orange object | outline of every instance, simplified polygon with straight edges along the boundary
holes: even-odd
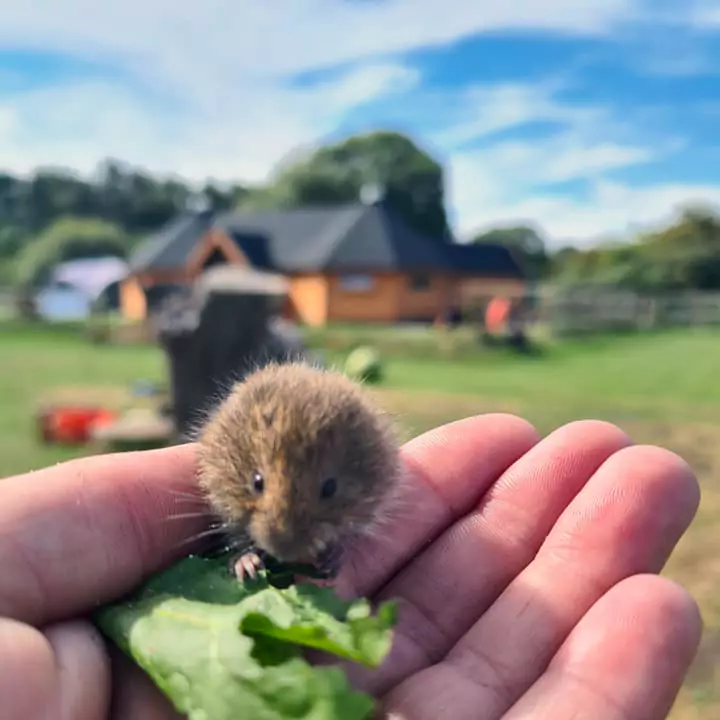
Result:
[[[507,324],[511,309],[511,302],[508,298],[502,297],[494,297],[488,304],[485,315],[485,325],[487,330],[493,333],[501,333]]]

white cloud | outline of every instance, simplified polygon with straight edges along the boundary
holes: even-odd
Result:
[[[132,0],[98,3],[91,0],[68,0],[60,6],[50,0],[28,0],[3,7],[0,29],[0,48],[59,52],[113,68],[114,81],[78,82],[0,98],[0,161],[6,167],[27,172],[38,164],[68,165],[86,173],[103,156],[113,155],[156,171],[172,171],[191,176],[263,180],[274,163],[297,146],[320,140],[352,110],[374,98],[400,94],[418,80],[417,74],[388,57],[420,48],[451,43],[482,31],[529,28],[555,33],[603,33],[630,13],[632,0],[589,0],[581,5],[570,0],[537,0],[500,4],[486,0],[385,0],[376,3],[342,0],[209,0],[203,3],[179,3],[168,0]],[[336,68],[341,62],[351,65],[344,76],[307,87],[292,86],[291,78],[301,71]]]
[[[619,144],[611,142],[589,142],[572,133],[561,133],[548,139],[507,141],[490,145],[480,149],[457,154],[451,157],[451,168],[456,177],[454,181],[458,193],[466,192],[480,176],[486,177],[495,198],[501,202],[544,185],[601,177],[606,172],[651,161],[659,156],[655,148]]]
[[[104,82],[87,82],[37,90],[0,99],[0,162],[5,168],[28,173],[36,166],[50,164],[74,168],[82,173],[89,173],[103,157],[113,156],[158,172],[174,172],[197,180],[209,177],[226,180],[262,181],[276,162],[294,148],[332,131],[345,114],[365,103],[391,93],[400,93],[411,88],[418,79],[416,71],[390,63],[367,65],[353,69],[332,80],[301,89],[277,84],[265,85],[247,81],[238,89],[238,93],[216,108],[197,107],[178,114],[159,111],[130,90]]]
[[[717,0],[695,0],[690,7],[689,12],[686,12],[685,17],[689,19],[690,23],[701,28],[720,24],[720,2]]]
[[[537,198],[525,202],[510,210],[521,215],[527,213],[536,218],[543,226],[552,230],[557,243],[563,241],[581,246],[608,236],[626,237],[630,233],[663,225],[673,220],[681,209],[689,204],[701,204],[720,209],[720,186],[714,185],[665,183],[641,187],[634,187],[621,183],[600,182],[596,184],[587,202],[575,202],[569,198]]]
[[[437,144],[453,146],[486,137],[498,132],[518,128],[536,122],[553,122],[576,127],[611,122],[604,108],[589,106],[574,106],[561,102],[556,95],[565,85],[562,81],[551,80],[534,84],[515,82],[471,87],[462,92],[455,115],[462,119],[437,133],[434,139]]]
[[[470,233],[493,224],[533,219],[542,224],[550,235],[566,235],[570,226],[558,222],[558,217],[548,216],[547,208],[553,208],[566,200],[548,190],[548,185],[578,180],[599,182],[607,172],[649,161],[655,157],[655,152],[649,148],[604,142],[593,143],[585,141],[570,132],[545,140],[503,142],[480,149],[452,155],[449,163],[448,182],[460,234]],[[534,211],[542,212],[543,217],[531,215]],[[588,235],[584,230],[580,235]]]
[[[445,129],[441,136],[452,148],[447,157],[447,179],[451,211],[456,221],[456,232],[463,238],[493,226],[523,222],[540,226],[555,243],[589,244],[609,234],[625,234],[650,223],[666,221],[680,205],[693,201],[720,202],[720,187],[656,183],[649,187],[635,187],[617,182],[612,176],[627,168],[636,168],[660,160],[683,147],[684,141],[674,138],[662,140],[643,136],[641,127],[634,127],[631,121],[614,118],[607,108],[569,103],[560,100],[563,83],[544,83],[533,85],[516,84],[474,89],[464,94],[458,114],[466,117],[462,122]],[[555,133],[539,137],[492,141],[492,133],[542,121],[553,121],[559,128]],[[586,191],[582,193],[570,193],[556,185],[580,180]],[[483,137],[482,146],[465,149],[462,142]]]
[[[456,188],[455,205],[459,221],[458,233],[464,237],[494,226],[527,223],[539,226],[553,245],[572,244],[585,247],[609,236],[621,237],[640,230],[669,222],[684,205],[698,203],[720,208],[720,185],[686,184],[667,182],[641,186],[634,186],[602,177],[601,169],[611,170],[641,162],[649,157],[644,149],[608,145],[583,148],[557,155],[558,165],[532,174],[532,178],[587,178],[586,168],[593,165],[598,172],[595,178],[589,177],[588,192],[579,198],[523,185],[524,171],[533,167],[532,158],[540,162],[545,152],[528,148],[522,165],[516,162],[510,173],[502,153],[481,157],[457,156],[451,163],[451,180]]]
[[[78,82],[0,97],[0,164],[25,173],[40,165],[61,165],[89,173],[100,159],[110,155],[159,173],[175,173],[198,180],[209,178],[262,182],[275,164],[297,148],[320,141],[355,110],[382,98],[397,103],[420,82],[419,74],[402,59],[402,53],[453,43],[485,31],[526,30],[560,34],[608,35],[617,24],[636,19],[639,0],[522,0],[514,4],[491,0],[287,0],[209,0],[205,2],[68,0],[60,6],[50,0],[26,0],[3,7],[0,29],[0,48],[57,51],[113,68],[113,79]],[[563,84],[554,81],[532,85],[517,83],[475,88],[447,100],[448,127],[428,137],[448,160],[449,198],[463,233],[490,223],[527,219],[538,221],[553,237],[575,239],[623,230],[631,219],[649,223],[668,206],[693,198],[720,199],[720,188],[667,185],[638,189],[609,182],[612,171],[650,161],[663,149],[636,142],[603,107],[570,105],[559,97]],[[503,142],[462,152],[460,145],[528,124],[546,121],[557,123],[565,129],[548,139]],[[590,182],[591,191],[583,202],[552,193],[549,184],[578,179]],[[333,69],[331,78],[302,86],[292,83],[298,72]]]
[[[358,0],[275,0],[266,3],[255,0],[207,0],[202,3],[180,3],[173,0],[130,0],[100,3],[89,0],[66,0],[60,8],[53,0],[27,0],[4,7],[0,35],[0,46],[58,50],[82,56],[118,59],[148,73],[156,73],[183,81],[189,74],[206,72],[227,77],[239,74],[284,74],[449,43],[486,31],[528,29],[567,34],[572,33],[597,34],[609,31],[616,23],[633,17],[635,0],[526,0],[514,3],[498,3],[493,0],[397,0],[366,2]]]

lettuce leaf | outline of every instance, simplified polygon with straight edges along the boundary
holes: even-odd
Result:
[[[313,667],[303,656],[303,649],[310,648],[371,667],[378,667],[390,649],[397,608],[393,602],[382,604],[374,615],[366,599],[346,602],[337,597],[332,588],[294,582],[292,569],[278,566],[242,583],[230,574],[226,557],[209,558],[190,556],[149,580],[131,596],[99,609],[94,616],[99,629],[148,674],[177,710],[192,720],[236,720],[241,717],[263,720],[365,720],[373,715],[374,700],[350,687],[342,668],[330,666]]]

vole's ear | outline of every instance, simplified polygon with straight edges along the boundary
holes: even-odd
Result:
[[[275,413],[273,409],[269,408],[262,411],[262,416],[263,420],[268,428],[272,427],[275,417]]]

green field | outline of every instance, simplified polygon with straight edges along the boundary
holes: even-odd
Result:
[[[407,357],[398,351],[388,360],[386,381],[379,392],[386,405],[398,414],[410,434],[459,417],[492,410],[510,411],[530,419],[543,433],[572,419],[592,417],[616,422],[638,442],[659,443],[683,455],[699,473],[704,496],[698,519],[666,570],[690,589],[701,603],[707,628],[703,647],[672,718],[720,718],[720,607],[714,595],[720,590],[720,555],[718,551],[720,505],[720,330],[700,329],[643,335],[571,341],[549,346],[539,356],[517,357],[488,351],[465,354],[463,359],[422,358],[417,350]],[[37,402],[58,386],[91,386],[110,399],[136,379],[147,378],[165,382],[165,358],[157,349],[145,347],[93,346],[73,332],[0,327],[0,391],[3,400],[0,412],[0,477],[44,466],[76,454],[72,451],[43,447],[36,441],[33,415]],[[318,334],[312,340],[322,345],[323,337]]]

